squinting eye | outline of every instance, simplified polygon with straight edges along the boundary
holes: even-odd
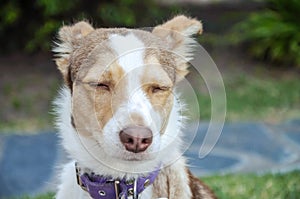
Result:
[[[165,91],[169,90],[169,87],[163,86],[152,86],[151,89],[152,93],[162,92]]]
[[[110,89],[109,85],[107,84],[101,83],[97,83],[96,87],[97,85],[97,89],[98,88],[109,91]]]
[[[89,85],[98,89],[100,89],[110,91],[110,86],[108,84],[104,83],[89,83]]]

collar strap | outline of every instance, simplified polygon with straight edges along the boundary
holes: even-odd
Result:
[[[111,179],[104,176],[96,175],[93,173],[89,174],[85,173],[82,174],[80,168],[77,163],[75,163],[77,182],[83,190],[87,191],[93,199],[110,199],[114,198],[118,199],[121,198],[127,199],[129,196],[133,196],[134,199],[137,199],[139,194],[144,191],[147,187],[153,183],[157,176],[160,170],[160,165],[156,170],[152,172],[147,176],[142,176],[135,179],[128,180],[124,179]]]

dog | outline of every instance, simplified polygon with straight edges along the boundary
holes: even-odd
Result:
[[[179,14],[162,25],[155,26],[151,31],[147,30],[120,28],[103,28],[95,29],[87,22],[81,21],[69,26],[62,26],[58,33],[58,40],[53,50],[55,54],[55,62],[63,77],[65,84],[55,102],[57,117],[56,123],[63,146],[73,161],[63,166],[60,177],[61,183],[56,194],[56,199],[77,198],[112,199],[116,198],[151,199],[161,198],[176,199],[211,199],[216,198],[212,191],[202,182],[191,174],[181,150],[182,140],[182,129],[185,120],[181,113],[183,105],[177,98],[175,87],[188,73],[188,63],[192,58],[193,45],[197,42],[191,36],[202,33],[202,22]]]

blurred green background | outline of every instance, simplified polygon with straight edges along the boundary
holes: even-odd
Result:
[[[52,60],[51,47],[56,39],[57,29],[64,24],[69,24],[84,19],[89,21],[96,27],[150,27],[163,22],[175,15],[181,13],[196,17],[204,23],[204,33],[196,39],[204,46],[217,65],[223,77],[227,96],[227,114],[226,121],[232,122],[249,121],[255,121],[276,124],[287,120],[300,119],[300,0],[270,0],[250,1],[236,0],[210,1],[192,0],[188,1],[178,0],[150,1],[126,0],[91,0],[87,1],[79,0],[25,0],[2,0],[0,7],[0,70],[0,102],[1,106],[0,117],[0,133],[20,133],[31,134],[43,129],[53,129],[53,117],[50,113],[52,108],[51,102],[55,97],[62,80]],[[258,176],[250,175],[234,176],[215,176],[205,179],[209,185],[213,187],[220,198],[299,198],[300,192],[300,187],[295,185],[299,178],[299,171],[294,173]],[[198,97],[202,120],[208,120],[210,116],[210,98],[203,81],[190,74],[189,78],[194,82],[199,83],[199,89]],[[52,194],[38,198],[51,198]],[[257,184],[262,186],[253,186]]]
[[[98,27],[116,27],[121,26],[130,27],[153,26],[169,17],[178,13],[184,13],[191,14],[202,17],[202,13],[197,13],[194,6],[179,5],[174,3],[164,4],[152,1],[120,0],[109,1],[105,0],[100,1],[92,0],[87,2],[82,0],[67,0],[63,1],[55,0],[29,0],[25,1],[17,0],[10,0],[1,3],[0,12],[0,35],[1,53],[5,54],[17,51],[28,53],[34,53],[40,51],[49,51],[51,47],[51,42],[55,37],[57,30],[63,23],[67,24],[78,20],[85,19],[91,22]],[[300,66],[300,51],[299,42],[300,38],[299,34],[300,26],[299,22],[300,14],[300,0],[294,0],[286,1],[282,0],[253,1],[252,4],[257,12],[249,14],[252,10],[246,10],[247,6],[251,5],[251,0],[244,4],[244,8],[236,8],[235,12],[228,13],[225,18],[219,17],[220,22],[224,21],[223,25],[207,23],[212,32],[218,29],[228,29],[226,21],[233,21],[242,17],[246,18],[241,22],[234,26],[231,37],[223,41],[235,44],[245,44],[251,55],[260,59],[298,66]],[[238,1],[230,1],[223,1],[229,5],[237,4]],[[223,13],[210,13],[217,18]]]
[[[1,4],[0,13],[1,20],[0,25],[1,49],[1,53],[9,53],[17,50],[27,53],[34,53],[38,51],[49,51],[51,47],[51,42],[55,37],[57,30],[63,23],[67,24],[84,19],[92,22],[95,26],[102,27],[110,27],[123,26],[127,27],[146,26],[152,26],[156,23],[172,13],[176,13],[178,7],[172,6],[167,8],[160,6],[152,1],[120,0],[116,0],[112,1],[106,0],[99,1],[95,0],[86,1],[80,0],[66,0],[62,1],[58,0],[30,0],[26,1],[16,0],[11,0]]]

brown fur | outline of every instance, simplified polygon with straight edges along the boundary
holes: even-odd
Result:
[[[85,22],[80,22],[72,26],[65,26],[60,29],[59,34],[59,38],[62,43],[53,51],[57,51],[56,63],[63,76],[66,83],[72,92],[72,113],[71,122],[74,128],[83,136],[91,136],[93,131],[102,129],[105,125],[113,116],[116,109],[120,107],[121,103],[125,101],[130,97],[126,91],[126,82],[128,80],[125,73],[115,60],[117,59],[117,55],[107,44],[107,40],[111,34],[119,34],[124,35],[131,32],[142,41],[146,47],[144,60],[146,65],[149,64],[143,74],[142,83],[142,87],[153,107],[165,121],[167,121],[173,105],[173,89],[176,83],[183,79],[188,72],[187,67],[187,61],[190,55],[192,39],[188,38],[194,34],[202,32],[202,26],[200,22],[195,19],[188,18],[184,16],[179,16],[161,25],[155,27],[152,33],[139,30],[117,29],[95,29],[89,24]],[[155,181],[153,186],[153,198],[160,197],[166,197],[169,199],[215,199],[215,197],[209,188],[191,174],[185,167],[184,159],[182,158],[175,163],[164,168]],[[128,116],[133,124],[143,125],[143,119],[139,114],[133,113]],[[164,132],[167,122],[165,122],[160,131]],[[166,90],[154,90],[158,86]],[[101,83],[109,86],[96,86]]]
[[[192,199],[204,199],[208,198],[212,199],[216,199],[216,196],[214,194],[207,185],[206,185],[199,179],[192,175],[192,174],[188,168],[187,171],[189,178],[189,183],[192,193],[193,196]]]
[[[154,190],[154,194],[153,198],[161,197],[165,197],[169,199],[176,199],[181,198],[188,199],[186,198],[195,199],[217,199],[213,193],[210,188],[197,178],[193,176],[189,169],[183,167],[184,173],[179,170],[178,164],[174,164],[167,167],[162,170],[156,180],[155,179],[153,190]],[[183,163],[179,160],[179,167],[183,166]],[[183,183],[187,181],[189,182],[187,185]]]

